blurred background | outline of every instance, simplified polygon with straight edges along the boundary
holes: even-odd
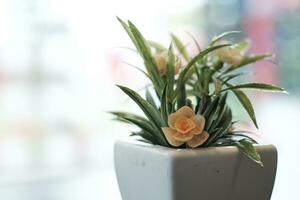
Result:
[[[209,38],[224,31],[233,30],[242,30],[241,34],[231,38],[237,41],[244,37],[251,38],[253,46],[249,51],[258,53],[273,52],[277,54],[278,66],[267,62],[262,62],[246,69],[259,73],[252,80],[283,85],[290,95],[252,93],[260,129],[261,136],[266,142],[276,144],[279,154],[278,172],[272,200],[297,199],[300,161],[298,122],[300,114],[300,0],[187,0],[165,1],[111,0],[106,2],[97,0],[0,0],[0,198],[4,200],[100,200],[121,200],[113,170],[113,142],[117,139],[127,137],[131,128],[112,121],[106,111],[125,109],[133,111],[139,110],[113,85],[117,83],[131,87],[137,90],[145,86],[145,79],[137,72],[123,63],[124,61],[141,66],[141,62],[133,51],[119,47],[132,47],[129,39],[114,16],[132,20],[147,38],[168,45],[170,41],[169,33],[174,32],[187,43],[191,41],[187,32],[192,33],[204,48]],[[241,109],[238,114],[248,119]],[[192,53],[196,49],[190,45],[189,49]]]

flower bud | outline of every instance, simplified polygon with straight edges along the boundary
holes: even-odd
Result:
[[[154,57],[155,63],[159,73],[160,73],[161,76],[166,75],[167,71],[167,57],[165,52],[160,54]],[[176,57],[174,69],[174,75],[178,74],[182,64],[181,63],[180,59],[177,57]]]

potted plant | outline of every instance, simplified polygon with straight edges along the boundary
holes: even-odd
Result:
[[[116,142],[114,151],[115,161],[115,168],[122,198],[126,200],[194,200],[198,199],[213,200],[225,199],[230,200],[265,200],[270,199],[276,174],[277,158],[276,148],[272,145],[260,145],[248,135],[235,131],[234,126],[237,122],[232,120],[232,112],[226,100],[229,92],[233,93],[247,112],[255,126],[258,128],[252,103],[243,90],[249,89],[285,92],[282,88],[273,85],[262,83],[249,83],[235,84],[234,79],[244,74],[241,70],[244,66],[257,61],[272,58],[272,54],[252,55],[245,54],[250,44],[246,41],[235,43],[224,42],[224,38],[231,34],[238,33],[235,31],[227,32],[213,38],[206,49],[200,49],[199,44],[194,40],[199,51],[196,56],[190,56],[187,52],[183,43],[175,35],[171,34],[172,42],[168,48],[157,43],[146,40],[134,24],[129,21],[126,23],[118,18],[120,22],[132,41],[144,62],[145,70],[139,69],[150,80],[152,88],[146,88],[145,99],[134,91],[124,86],[117,86],[141,108],[145,116],[124,112],[111,112],[117,120],[137,126],[140,130],[132,133],[133,139]]]

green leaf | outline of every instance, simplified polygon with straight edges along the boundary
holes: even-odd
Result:
[[[212,41],[210,42],[210,46],[213,46],[215,43],[224,38],[224,37],[229,35],[232,34],[240,33],[242,31],[227,31],[229,32],[225,32],[217,36],[213,37]]]
[[[193,67],[196,62],[200,60],[206,55],[211,52],[217,49],[225,47],[230,46],[230,44],[224,44],[222,45],[221,45],[210,47],[204,50],[197,55],[191,60],[180,74],[178,80],[177,87],[175,91],[174,97],[176,97],[178,95],[179,91],[181,88],[181,86],[185,84],[185,83],[188,79],[193,73]]]
[[[168,89],[167,87],[168,95],[168,101],[172,102],[173,91],[174,87],[174,83],[175,65],[175,56],[173,50],[172,43],[171,43],[169,48],[168,51],[167,68],[167,81]]]
[[[202,80],[198,81],[200,82],[199,85],[200,85],[202,81],[202,86],[204,91],[203,92],[207,95],[209,95],[210,91],[208,90],[210,89],[209,86],[212,79],[212,76],[213,72],[210,68],[205,66],[206,67],[201,68],[201,70]]]
[[[213,65],[213,72],[216,72],[221,70],[221,69],[224,65],[225,64],[221,61],[216,61]]]
[[[194,107],[191,99],[186,99],[186,106],[187,106],[193,109],[194,111]]]
[[[240,90],[235,89],[233,90],[232,90],[236,97],[237,97],[241,104],[247,112],[249,116],[253,122],[257,129],[258,127],[256,119],[254,110],[251,102],[245,93]]]
[[[123,112],[109,112],[112,114],[123,120],[127,121],[133,124],[134,124],[143,130],[145,130],[149,132],[150,134],[155,129],[152,124],[148,120],[143,117],[134,114]],[[151,135],[155,135],[155,133]]]
[[[212,125],[211,129],[215,129],[217,127],[222,127],[224,122],[229,114],[229,116],[231,115],[230,111],[231,111],[229,107],[227,105],[223,105],[222,107],[220,106],[219,114],[218,118],[214,121],[213,126]]]
[[[241,133],[231,132],[232,133],[228,134],[222,138],[229,138],[235,141],[238,141],[242,139],[246,139],[252,143],[255,144],[259,143],[251,137],[247,135]]]
[[[201,98],[203,96],[200,92],[193,89],[188,89],[190,90],[186,90],[187,97],[188,96],[193,96]]]
[[[223,119],[227,117],[226,114],[228,114],[227,111],[230,108],[227,108],[226,102],[228,93],[224,93],[226,94],[222,95],[218,104],[216,112],[214,113],[216,117],[210,121],[212,121],[212,123],[208,130],[209,132],[213,130],[217,127],[223,126],[222,122],[225,120]]]
[[[136,92],[140,92],[141,91],[146,90],[153,85],[149,83],[150,84],[147,84],[138,89]]]
[[[136,47],[140,53],[144,61],[147,71],[151,78],[154,86],[159,95],[160,94],[161,94],[163,86],[163,83],[157,68],[155,64],[154,60],[151,54],[151,52],[149,48],[149,45],[137,28],[134,25],[134,24],[129,21],[128,20],[129,27],[134,38],[135,38],[136,42]]]
[[[153,144],[160,144],[156,139],[156,137],[152,135],[148,132],[144,130],[143,130],[136,132],[132,132],[131,136],[139,136],[143,138],[145,140],[147,140],[142,142],[148,142],[149,144],[149,142]]]
[[[173,34],[171,34],[171,36],[172,40],[179,52],[187,62],[189,60],[189,56],[187,52],[186,53],[186,48],[177,36]]]
[[[230,68],[223,73],[225,73],[232,72],[230,71],[236,70],[247,65],[258,61],[267,59],[273,56],[272,54],[263,54],[261,55],[255,55],[245,56],[243,59],[242,63],[236,66]]]
[[[197,115],[198,114],[204,115],[203,114],[207,108],[208,106],[208,104],[209,106],[211,102],[211,98],[207,95],[203,95],[202,97],[201,95],[201,98],[199,102],[199,105],[197,106],[198,110],[195,111],[197,111]]]
[[[210,118],[210,117],[214,112],[217,109],[220,98],[220,96],[217,96],[217,97],[213,99],[213,100],[207,107],[203,114],[203,115],[205,118],[206,119]]]
[[[145,97],[146,95],[146,100],[155,108],[157,108],[157,106],[153,97],[149,91],[150,90],[146,89],[146,93]]]
[[[216,141],[212,144],[210,145],[213,146],[229,146],[236,145],[233,143],[235,143],[243,139],[247,140],[248,141],[253,144],[257,144],[257,142],[252,138],[246,135],[242,134],[227,134],[223,136]]]
[[[250,74],[250,72],[240,72],[242,73],[238,73],[228,74],[226,75],[221,78],[219,78],[223,80],[222,83],[224,84],[233,79],[237,77],[244,76],[242,75]]]
[[[154,48],[157,54],[159,54],[165,51],[167,51],[167,49],[162,45],[154,41],[152,41],[148,40],[149,45]]]
[[[124,29],[127,33],[130,38],[134,44],[136,47],[137,45],[137,43],[134,36],[133,35],[128,25],[122,20],[118,17],[117,18],[117,19],[121,24]]]
[[[118,19],[119,21],[127,33],[143,59],[147,70],[147,74],[148,74],[150,79],[153,84],[156,91],[160,96],[163,87],[163,83],[151,54],[151,51],[149,45],[137,28],[136,28],[129,20],[128,25],[123,21],[119,18]]]
[[[243,84],[231,86],[222,90],[221,92],[229,90],[240,89],[251,89],[262,90],[276,92],[281,92],[285,93],[287,92],[283,89],[277,86],[269,84],[261,83],[246,83],[244,84]]]
[[[123,119],[127,118],[125,119],[130,118],[135,119],[141,121],[148,121],[148,120],[141,116],[134,114],[126,112],[122,112],[112,111],[113,112],[109,112],[109,113],[114,115],[119,118],[125,118]]]
[[[179,90],[179,94],[177,100],[177,109],[178,109],[184,106],[185,104],[186,106],[186,90],[185,85],[182,85],[180,89]]]
[[[191,38],[196,46],[198,51],[201,52],[201,48],[199,44],[195,38],[191,33],[187,32],[186,32]]]
[[[228,137],[230,135],[226,135],[226,137],[223,137],[213,143],[212,146],[229,146],[233,145],[239,148],[240,151],[246,156],[258,164],[262,167],[263,167],[263,163],[260,156],[256,150],[253,145],[253,141],[248,138],[246,138],[238,140]]]
[[[163,119],[163,127],[166,127],[167,126],[168,116],[169,111],[168,110],[167,94],[167,88],[168,88],[167,84],[166,84],[163,90],[163,91],[160,102],[161,102],[161,107],[160,107],[162,119]]]
[[[129,96],[132,100],[136,102],[138,106],[139,106],[150,121],[152,121],[159,129],[161,126],[161,122],[159,113],[157,109],[155,109],[155,107],[141,97],[139,94],[132,90],[124,86],[117,85],[121,90]]]
[[[206,94],[203,88],[202,83],[203,82],[202,80],[203,74],[198,71],[202,70],[202,68],[200,68],[200,69],[197,67],[192,68],[195,69],[192,71],[194,71],[196,75],[195,79],[193,76],[190,76],[189,80],[186,83],[186,85],[190,86],[192,88],[188,91],[191,91],[193,95],[194,92],[194,96],[197,96],[201,98],[201,96]],[[198,109],[198,106],[197,107]]]
[[[243,139],[239,141],[234,143],[239,149],[242,153],[252,160],[259,164],[259,165],[263,167],[263,163],[262,163],[260,155],[258,154],[256,150],[252,144],[252,143],[245,139]]]

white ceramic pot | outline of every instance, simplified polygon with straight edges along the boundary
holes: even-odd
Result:
[[[257,145],[255,147],[260,154],[265,167],[260,166],[245,156],[235,147],[212,147],[193,150],[189,149],[173,149],[129,140],[116,142],[114,152],[116,173],[121,194],[123,200],[270,200],[276,174],[277,160],[277,153],[276,148],[272,145]]]

